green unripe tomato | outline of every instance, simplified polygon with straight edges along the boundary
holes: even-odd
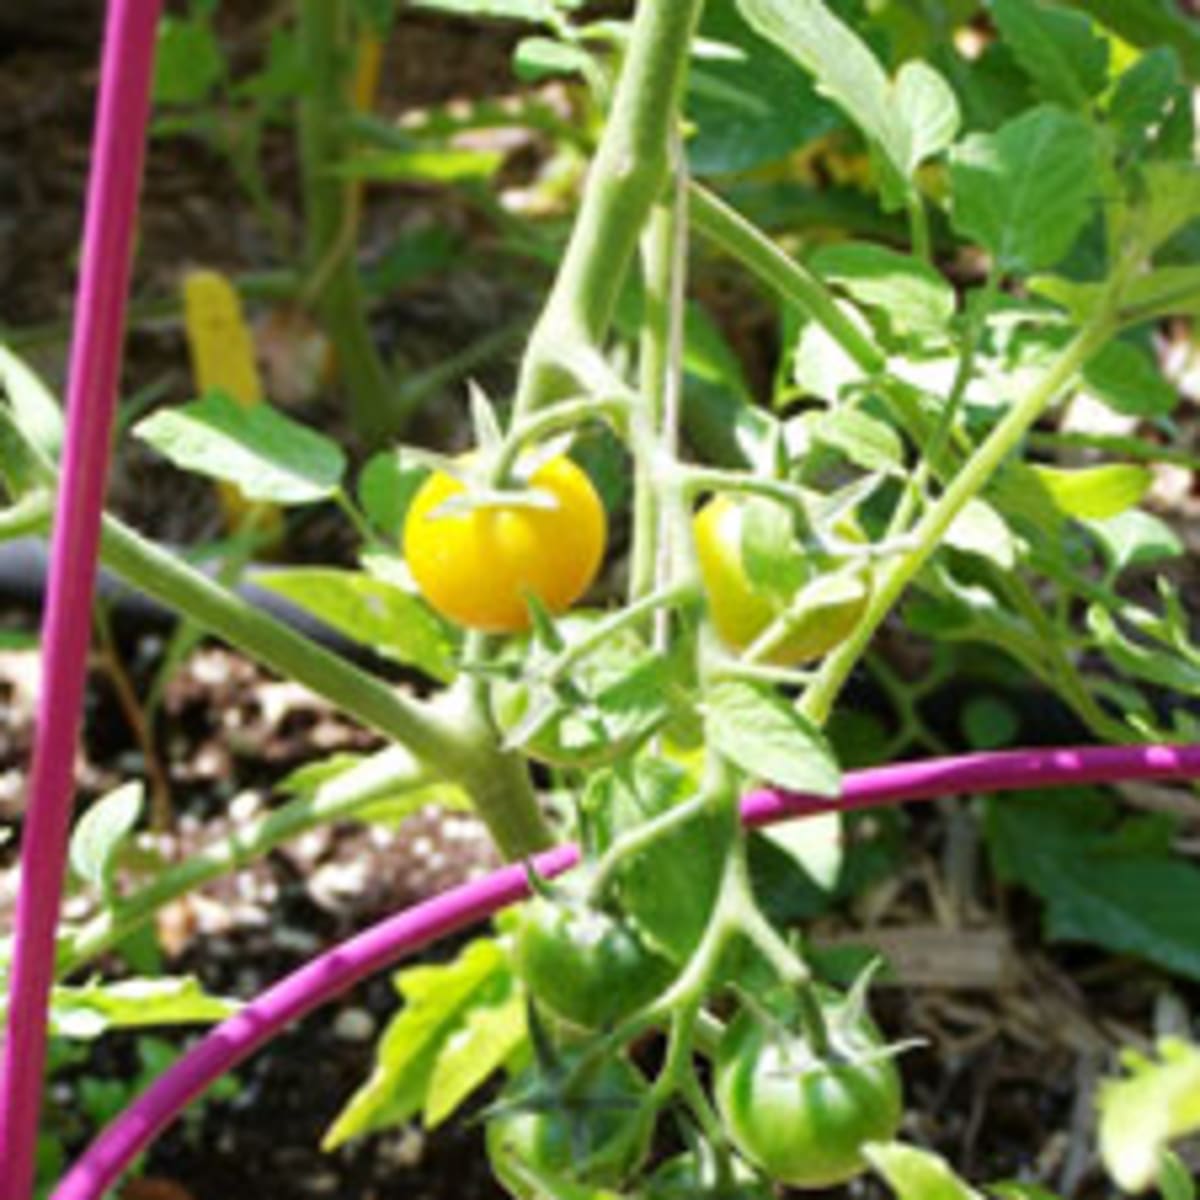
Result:
[[[602,910],[570,901],[553,901],[539,896],[522,907],[514,940],[513,958],[515,969],[534,999],[560,1018],[589,1031],[608,1028],[649,1003],[667,987],[678,968],[649,947],[629,923]]]
[[[706,503],[694,517],[693,529],[701,573],[712,619],[721,640],[733,650],[744,651],[787,609],[777,596],[755,585],[746,572],[741,553],[744,503],[725,493]],[[767,658],[770,663],[782,666],[798,665],[818,659],[843,642],[855,628],[869,601],[869,591],[865,585],[845,596],[835,596],[828,601],[818,600],[798,615],[788,635]],[[838,532],[848,540],[865,541],[862,531],[849,519],[839,526]],[[812,561],[814,573],[837,566],[837,559],[826,561]]]
[[[596,1070],[584,1094],[533,1109],[515,1108],[492,1117],[487,1123],[486,1144],[490,1163],[499,1182],[518,1200],[536,1200],[542,1193],[524,1177],[559,1179],[600,1188],[617,1186],[637,1168],[647,1153],[653,1125],[641,1107],[649,1086],[635,1067],[623,1058],[611,1058]],[[523,1096],[539,1082],[531,1071],[511,1082],[502,1099]]]
[[[714,1095],[725,1130],[740,1153],[769,1177],[796,1189],[817,1189],[844,1183],[867,1170],[862,1150],[869,1142],[892,1140],[904,1114],[900,1076],[891,1057],[878,1057],[882,1040],[866,1018],[849,1030],[842,1028],[830,1054],[817,1056],[802,1038],[769,1028],[745,1011],[733,1020],[717,1048]],[[837,1009],[831,1006],[831,1029],[836,1029]]]
[[[768,1185],[754,1177],[744,1163],[736,1163],[731,1179],[719,1183],[714,1164],[703,1161],[695,1153],[685,1153],[669,1160],[656,1170],[643,1188],[635,1193],[636,1200],[773,1200],[774,1192]]]

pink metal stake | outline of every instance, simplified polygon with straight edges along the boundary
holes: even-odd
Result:
[[[112,0],[108,13],[69,378],[68,419],[43,630],[44,680],[40,697],[23,845],[7,1031],[0,1074],[0,1200],[28,1200],[33,1186],[34,1155],[45,1061],[47,1012],[73,796],[73,767],[84,691],[99,534],[114,417],[131,256],[144,151],[156,26],[162,0]]]

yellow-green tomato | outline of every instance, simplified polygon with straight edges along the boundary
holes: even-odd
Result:
[[[562,455],[545,461],[531,476],[527,485],[551,496],[553,507],[489,505],[457,513],[436,513],[438,509],[467,490],[464,482],[445,472],[434,472],[418,491],[411,504],[404,524],[404,555],[421,594],[436,611],[460,626],[490,633],[509,633],[528,629],[530,622],[527,598],[533,594],[552,614],[566,611],[594,580],[604,555],[607,530],[604,508],[586,473]]]
[[[712,619],[722,641],[733,651],[745,651],[789,606],[778,597],[754,584],[747,574],[742,557],[742,527],[745,504],[724,493],[705,504],[694,517],[693,528],[701,573]],[[869,600],[866,585],[826,601],[819,600],[794,615],[794,622],[786,638],[767,656],[767,661],[782,666],[794,666],[819,658],[841,643],[853,631]],[[853,540],[862,540],[862,533],[849,522],[839,532]],[[812,563],[814,574],[838,566],[837,559]]]

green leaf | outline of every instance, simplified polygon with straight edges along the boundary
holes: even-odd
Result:
[[[706,731],[712,747],[752,776],[793,792],[835,798],[840,794],[841,777],[831,751],[821,732],[771,687],[738,681],[721,681],[710,688],[707,696]]]
[[[517,45],[513,58],[514,72],[522,82],[536,82],[561,76],[585,75],[590,66],[590,56],[582,47],[547,37],[526,37]]]
[[[224,63],[220,46],[208,21],[203,19],[187,20],[167,15],[159,21],[154,67],[153,98],[157,104],[196,104],[206,100],[224,74]]]
[[[782,505],[761,497],[754,497],[742,502],[740,529],[740,554],[743,567],[755,588],[762,588],[785,600],[790,599],[806,581],[809,571],[796,538],[795,524],[792,513]]]
[[[1111,811],[1095,793],[1083,793],[1074,801],[1062,793],[998,798],[988,805],[988,840],[1000,873],[1040,896],[1047,905],[1044,920],[1047,936],[1056,941],[1087,943],[1140,958],[1191,979],[1200,979],[1200,948],[1195,937],[1195,913],[1200,910],[1200,869],[1170,854],[1168,848],[1129,836],[1125,827],[1112,824]]]
[[[1158,1059],[1150,1059],[1129,1051],[1123,1057],[1126,1076],[1103,1083],[1098,1093],[1100,1154],[1107,1170],[1120,1187],[1132,1193],[1151,1187],[1159,1173],[1163,1155],[1172,1141],[1200,1131],[1200,1048],[1179,1039],[1165,1038],[1158,1043]]]
[[[728,852],[731,830],[720,814],[701,815],[655,841],[643,851],[631,857],[620,872],[619,883],[623,907],[649,942],[677,962],[686,962],[702,934],[715,901],[721,866]],[[600,852],[612,845],[619,835],[689,800],[694,794],[694,783],[682,768],[663,759],[636,759],[632,769],[600,773],[591,779],[582,807],[596,833]]]
[[[1159,518],[1135,508],[1106,520],[1086,522],[1098,542],[1115,575],[1131,566],[1139,566],[1181,556],[1184,551],[1183,544],[1171,528]]]
[[[1200,215],[1200,166],[1192,162],[1167,161],[1147,163],[1142,169],[1140,179],[1146,192],[1131,218],[1148,251],[1158,248],[1182,228]]]
[[[311,503],[328,498],[338,490],[345,468],[345,456],[334,442],[287,417],[267,404],[243,406],[222,393],[213,393],[179,408],[162,409],[138,424],[133,431],[180,468],[237,485],[247,499],[286,505]]]
[[[956,305],[954,290],[935,269],[913,257],[878,245],[848,242],[822,248],[810,260],[811,267],[826,280],[847,292],[855,301],[866,307],[881,310],[899,334],[929,335],[943,333],[954,314]]]
[[[1058,1196],[1046,1189],[1037,1185],[1008,1181],[988,1185],[988,1191],[1000,1200],[1061,1200]]]
[[[707,175],[744,171],[782,158],[795,148],[818,139],[843,123],[835,110],[816,95],[809,77],[782,52],[750,29],[733,0],[710,0],[705,5],[700,28],[700,36],[730,49],[727,55],[693,63],[688,76],[687,118],[698,128],[685,147],[692,172]]]
[[[426,1127],[432,1129],[442,1123],[496,1071],[509,1062],[527,1040],[526,999],[521,990],[514,985],[500,1002],[469,1009],[464,1025],[445,1042],[431,1076],[426,1093],[423,1117]]]
[[[992,13],[1002,36],[1012,49],[1018,62],[1031,78],[1041,99],[1071,108],[1086,109],[1092,98],[1100,93],[1108,84],[1109,42],[1095,33],[1090,19],[1080,14],[1051,7],[1038,0],[989,0]]]
[[[22,432],[42,453],[52,460],[58,458],[64,434],[63,414],[55,397],[31,368],[5,346],[0,345],[0,388],[12,407],[15,419]]]
[[[814,441],[838,450],[850,462],[867,471],[891,475],[903,474],[904,468],[904,446],[899,434],[889,425],[856,408],[842,406],[820,415],[811,425],[811,435]]]
[[[952,145],[961,127],[961,115],[955,94],[944,78],[924,61],[909,61],[902,66],[895,79],[893,97],[897,122],[905,132],[901,144],[906,149],[901,173],[911,178],[923,162],[940,154]]]
[[[930,1152],[897,1142],[868,1144],[864,1149],[864,1154],[873,1169],[884,1178],[899,1200],[984,1200],[983,1196],[957,1177],[944,1159]]]
[[[1187,96],[1187,89],[1181,89],[1182,71],[1178,56],[1171,47],[1158,47],[1142,56],[1120,75],[1108,107],[1108,120],[1117,132],[1121,149],[1133,152],[1143,147],[1151,134],[1181,98]]]
[[[77,823],[71,837],[69,852],[71,867],[80,879],[98,890],[107,900],[111,891],[117,855],[137,824],[144,806],[144,790],[141,783],[135,781],[123,785],[108,793],[89,807]]]
[[[441,1055],[477,1008],[507,1003],[514,985],[506,953],[496,940],[481,937],[471,941],[453,962],[436,966],[422,965],[406,969],[396,976],[396,985],[406,1003],[386,1029],[379,1044],[374,1071],[341,1112],[321,1143],[329,1151],[356,1137],[402,1123],[424,1110]]]
[[[367,463],[359,477],[357,487],[359,500],[371,524],[393,545],[399,546],[404,518],[413,497],[427,476],[427,468],[407,463],[402,454],[391,449],[375,454]]]
[[[1164,1200],[1197,1200],[1197,1182],[1179,1157],[1170,1150],[1162,1154],[1158,1178],[1158,1186]]]
[[[817,814],[802,821],[788,821],[760,830],[761,834],[780,849],[801,868],[807,877],[825,892],[832,892],[841,874],[845,853],[844,829],[841,814],[836,812]]]
[[[1153,356],[1140,345],[1124,340],[1114,340],[1107,344],[1084,365],[1083,377],[1089,391],[1116,412],[1137,417],[1154,417],[1168,415],[1178,405],[1178,396],[1175,390],[1164,378]]]
[[[1109,611],[1096,604],[1089,606],[1086,617],[1088,627],[1106,658],[1124,675],[1136,677],[1166,688],[1188,695],[1200,695],[1200,667],[1186,655],[1176,652],[1164,653],[1162,646],[1148,645],[1131,640],[1123,634],[1114,617]],[[1137,611],[1131,608],[1125,611],[1127,616]]]
[[[838,18],[822,0],[736,0],[750,26],[787,53],[814,76],[818,91],[843,110],[879,149],[899,178],[908,180],[923,160],[947,147],[957,132],[960,118],[953,92],[932,67],[925,64],[908,64],[893,83],[870,48],[851,27]]]
[[[241,1008],[238,1001],[208,995],[194,977],[133,979],[110,983],[90,983],[82,987],[55,987],[51,998],[50,1028],[53,1035],[74,1040],[92,1040],[112,1030],[215,1023],[233,1015]]]
[[[1003,270],[1032,272],[1051,268],[1067,254],[1093,212],[1097,189],[1097,151],[1095,131],[1085,119],[1049,105],[1030,110],[993,133],[975,134],[961,143],[951,155],[952,219],[956,229],[994,254]]]
[[[372,574],[333,568],[299,568],[254,574],[253,582],[283,597],[353,640],[399,662],[416,666],[436,679],[447,681],[455,676],[455,643],[447,628],[416,595]]]
[[[1145,466],[1130,464],[1109,464],[1101,466],[1071,469],[1034,465],[1031,470],[1060,511],[1069,516],[1081,519],[1104,519],[1114,517],[1138,504],[1153,482],[1153,472]]]
[[[1139,323],[1170,315],[1179,316],[1200,315],[1200,267],[1162,267],[1133,280],[1122,294],[1122,313],[1127,321]]]
[[[333,173],[347,179],[381,182],[417,182],[443,185],[468,182],[488,182],[503,164],[504,154],[498,151],[468,150],[442,146],[428,149],[373,151],[349,158],[337,166]]]
[[[957,550],[977,555],[1006,569],[1011,569],[1017,561],[1017,542],[1008,524],[996,508],[979,498],[972,498],[953,521],[944,538],[945,544]]]

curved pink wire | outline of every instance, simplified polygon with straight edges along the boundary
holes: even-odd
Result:
[[[525,867],[518,863],[419,904],[371,927],[280,980],[230,1019],[213,1029],[96,1138],[60,1183],[51,1200],[98,1200],[149,1142],[196,1097],[276,1033],[368,975],[529,895]],[[1200,777],[1200,746],[1150,746],[1006,751],[887,766],[854,772],[846,777],[839,810],[870,808],[955,794],[1155,778]],[[747,795],[742,806],[743,821],[752,826],[828,811],[835,801],[763,790]],[[548,879],[570,868],[579,859],[575,846],[562,846],[533,860],[537,871]]]
[[[144,150],[158,0],[112,0],[107,24],[69,378],[68,420],[42,635],[44,682],[39,701],[21,864],[7,1030],[0,1080],[0,1200],[26,1200],[32,1189],[34,1152],[45,1059],[47,1008],[73,795],[73,772],[85,681],[100,524],[115,407],[133,237]]]

